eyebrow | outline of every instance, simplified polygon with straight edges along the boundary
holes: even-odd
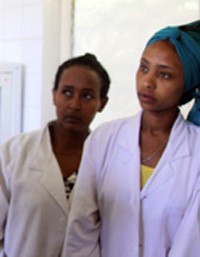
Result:
[[[65,83],[64,88],[73,88],[73,85],[67,84],[66,85]]]
[[[157,65],[157,66],[164,69],[173,70],[173,67],[163,64],[161,64]],[[146,59],[143,57],[142,56],[141,61],[147,63],[145,64],[150,64],[150,62]]]

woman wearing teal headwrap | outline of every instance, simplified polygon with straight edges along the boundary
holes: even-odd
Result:
[[[188,102],[192,99],[195,99],[193,107],[188,116],[188,120],[195,124],[200,126],[200,22],[199,20],[192,23],[183,26],[173,27],[168,27],[163,29],[158,32],[148,41],[147,46],[158,41],[165,40],[170,41],[174,46],[178,54],[182,64],[184,73],[185,81],[184,92],[180,104],[184,104]]]
[[[149,41],[142,54],[139,67],[136,76],[137,95],[142,109],[138,115],[106,123],[92,133],[86,142],[74,193],[71,211],[69,216],[67,236],[62,257],[75,257],[79,256],[104,257],[200,257],[200,200],[200,127],[194,124],[200,124],[198,115],[200,75],[200,20],[187,25],[178,27],[168,27],[155,34]],[[191,123],[184,119],[179,109],[180,105],[188,102],[195,97],[195,105],[189,116]]]

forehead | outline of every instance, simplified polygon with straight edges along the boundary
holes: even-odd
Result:
[[[80,85],[86,85],[89,87],[100,87],[101,82],[99,76],[96,72],[92,70],[88,67],[84,66],[72,66],[67,68],[62,72],[59,83],[61,84],[65,83],[63,84],[74,86],[79,84]]]
[[[159,41],[147,46],[142,55],[142,59],[143,58],[147,59],[147,61],[154,63],[158,65],[164,65],[176,68],[182,69],[182,64],[174,46],[169,42],[165,41]]]

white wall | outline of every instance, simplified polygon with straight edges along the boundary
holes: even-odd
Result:
[[[18,63],[23,65],[24,71],[24,87],[23,115],[24,119],[23,122],[23,130],[25,131],[33,129],[40,126],[41,122],[41,91],[42,69],[42,52],[43,30],[43,0],[0,0],[0,63]]]
[[[138,63],[138,59],[146,39],[156,30],[162,26],[183,23],[200,17],[199,12],[200,0],[170,0],[166,1],[154,0],[142,0],[138,1],[132,0],[32,0],[0,0],[0,63],[18,63],[23,65],[24,69],[24,102],[22,111],[23,113],[23,131],[29,131],[42,126],[48,121],[54,117],[54,107],[51,100],[51,91],[56,70],[59,64],[73,55],[78,55],[90,51],[96,54],[108,70],[112,79],[109,104],[104,112],[95,119],[94,127],[103,121],[134,113],[139,109],[134,90],[135,78],[135,71]],[[71,19],[71,6],[74,1],[75,3],[74,37],[70,37],[73,30]],[[73,53],[72,51],[72,43],[74,43]]]
[[[55,117],[55,112],[54,107],[52,101],[52,97],[51,92],[53,85],[55,74],[59,65],[64,61],[72,56],[71,23],[72,25],[71,16],[71,12],[72,0],[44,0],[44,17],[43,50],[43,68],[42,91],[42,95],[41,110],[42,114],[41,121],[41,127],[47,122]]]
[[[21,132],[22,130],[22,111],[21,113],[22,105],[22,66],[18,65],[2,64],[0,62],[0,145],[7,140],[12,136]]]
[[[143,49],[145,43],[154,32],[163,27],[170,25],[176,25],[189,22],[199,18],[199,12],[200,0],[170,0],[166,1],[156,0],[142,0],[138,1],[134,0],[84,0],[76,0],[75,10],[75,16],[74,55],[78,55],[90,51],[96,54],[110,73],[112,81],[110,93],[110,101],[104,112],[100,114],[93,123],[93,127],[104,121],[136,113],[140,109],[135,92],[135,72],[137,68],[140,55]]]
[[[0,63],[14,63],[23,65],[23,101],[22,114],[23,118],[22,131],[30,131],[41,127],[48,121],[55,117],[54,108],[52,104],[51,89],[52,90],[55,73],[58,66],[63,60],[71,57],[70,28],[71,17],[70,14],[71,0],[0,0]]]

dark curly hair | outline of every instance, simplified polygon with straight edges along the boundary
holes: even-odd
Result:
[[[66,69],[71,67],[74,66],[84,66],[97,73],[101,81],[102,86],[101,87],[101,92],[100,94],[101,98],[105,98],[107,95],[109,88],[110,84],[110,80],[109,76],[107,72],[100,62],[97,60],[96,56],[90,53],[87,53],[84,55],[72,58],[66,61],[59,66],[55,76],[54,86],[53,89],[56,90],[58,89],[58,85],[62,74]]]

